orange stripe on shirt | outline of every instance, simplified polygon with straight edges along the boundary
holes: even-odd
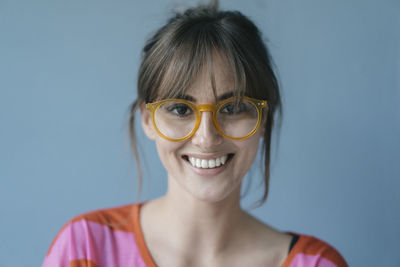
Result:
[[[134,229],[131,222],[133,218],[134,213],[138,204],[131,204],[123,206],[116,208],[110,208],[88,212],[77,216],[72,219],[65,224],[60,230],[52,242],[48,250],[46,255],[49,255],[52,248],[55,242],[59,236],[62,231],[72,223],[80,220],[84,220],[94,222],[112,228],[113,230],[117,230],[134,233]]]
[[[85,259],[81,259],[79,260],[74,260],[69,263],[69,267],[100,267],[92,261],[90,260]]]
[[[304,254],[314,256],[318,255],[336,264],[341,267],[349,266],[348,265],[336,249],[324,242],[314,237],[306,235],[300,235],[300,238],[290,252],[288,256],[284,262],[281,267],[289,267],[290,265],[298,254]]]

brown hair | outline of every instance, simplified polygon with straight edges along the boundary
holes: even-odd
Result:
[[[142,61],[139,69],[137,89],[137,98],[133,103],[131,107],[129,124],[132,149],[138,166],[139,180],[139,189],[141,185],[141,171],[134,127],[135,114],[140,104],[152,102],[159,99],[172,98],[182,95],[203,69],[207,68],[210,74],[212,87],[215,94],[215,81],[212,70],[213,62],[213,54],[217,53],[223,57],[231,68],[234,79],[234,91],[236,95],[245,96],[267,100],[268,106],[266,117],[265,134],[263,140],[264,180],[265,188],[263,196],[258,203],[262,204],[267,199],[270,170],[270,158],[271,134],[274,124],[275,112],[281,113],[281,103],[278,83],[272,66],[272,62],[267,48],[262,40],[260,32],[253,22],[241,13],[237,11],[220,11],[215,0],[211,4],[190,8],[181,13],[177,13],[148,40],[142,52]]]

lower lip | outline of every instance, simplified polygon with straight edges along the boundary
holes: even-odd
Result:
[[[230,164],[231,159],[227,160],[225,164],[218,167],[212,168],[199,168],[195,167],[188,161],[184,159],[183,159],[193,171],[197,174],[201,176],[209,177],[218,175],[220,173],[225,170],[228,164]]]

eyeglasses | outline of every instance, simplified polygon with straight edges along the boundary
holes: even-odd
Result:
[[[191,137],[195,133],[199,126],[201,121],[201,116],[200,112],[212,112],[213,123],[219,133],[225,137],[235,140],[242,140],[250,137],[256,132],[261,122],[262,116],[262,109],[267,107],[267,101],[255,99],[247,97],[232,97],[215,104],[196,104],[187,100],[177,99],[167,99],[156,102],[146,104],[146,109],[150,110],[153,125],[158,134],[167,140],[177,142],[186,140]]]

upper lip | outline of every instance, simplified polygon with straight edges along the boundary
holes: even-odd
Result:
[[[181,155],[183,156],[192,157],[202,159],[213,159],[221,157],[227,155],[232,154],[234,153],[222,152],[220,153],[206,154],[188,153]]]

